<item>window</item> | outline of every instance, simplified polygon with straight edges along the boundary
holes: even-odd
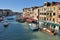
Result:
[[[44,17],[44,20],[46,20],[46,17]]]
[[[48,21],[48,18],[47,19]]]
[[[33,15],[32,17],[34,17]]]
[[[42,20],[41,16],[40,19]]]
[[[32,12],[29,13],[32,14]]]
[[[49,13],[46,14],[49,15]]]
[[[44,8],[44,12],[46,9],[47,8]]]
[[[60,11],[60,6],[59,9]]]
[[[43,14],[46,15],[46,13]]]
[[[49,11],[49,8],[48,9]]]
[[[55,13],[53,13],[53,16],[55,16]]]
[[[39,11],[41,10],[40,8]]]
[[[53,20],[54,21],[55,21],[54,17]]]
[[[42,10],[43,12],[43,7]]]
[[[52,13],[50,13],[50,16],[52,16]]]
[[[42,11],[42,8],[40,8],[40,11]]]
[[[41,16],[41,21],[43,19]]]
[[[36,13],[35,14],[36,16]]]
[[[60,25],[60,22],[59,23]]]
[[[60,14],[59,17],[60,19]]]
[[[55,11],[55,6],[54,9]]]
[[[50,12],[52,9],[53,8],[50,8]]]
[[[51,22],[51,17],[50,20]]]
[[[42,13],[41,13],[42,15],[44,14]]]
[[[41,13],[40,14],[41,16]]]
[[[27,11],[32,11],[30,9]]]

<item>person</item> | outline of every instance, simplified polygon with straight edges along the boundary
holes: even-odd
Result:
[[[55,32],[59,33],[57,32],[59,32],[59,27],[57,25],[55,28]]]

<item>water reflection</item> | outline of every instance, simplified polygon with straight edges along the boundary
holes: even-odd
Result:
[[[16,23],[10,23],[8,27],[4,28],[2,22],[0,25],[0,40],[32,40],[32,39],[36,37],[34,36],[33,36],[31,32],[30,32],[26,29],[24,29],[23,25],[22,25],[18,23],[14,24]]]

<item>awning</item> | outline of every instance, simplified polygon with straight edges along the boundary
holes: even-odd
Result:
[[[60,24],[56,24],[51,22],[44,22],[47,23],[49,25],[56,26],[60,26]]]
[[[38,18],[33,18],[34,20],[38,20]]]
[[[39,20],[39,22],[46,22],[43,20]]]
[[[29,18],[29,16],[25,16],[22,18]]]
[[[26,19],[26,21],[31,22],[34,20],[28,19]]]
[[[60,27],[60,24],[57,24],[53,22],[49,21],[39,20],[39,22],[43,22],[49,24],[47,25],[58,26]]]
[[[33,19],[26,19],[27,22],[37,23],[37,21]]]

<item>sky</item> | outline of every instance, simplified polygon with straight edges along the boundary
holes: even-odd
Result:
[[[27,8],[35,6],[39,6],[43,5],[44,2],[50,2],[55,1],[56,2],[60,2],[60,0],[0,0],[0,9],[10,9],[10,10],[18,12],[22,12],[23,7],[24,8]]]

